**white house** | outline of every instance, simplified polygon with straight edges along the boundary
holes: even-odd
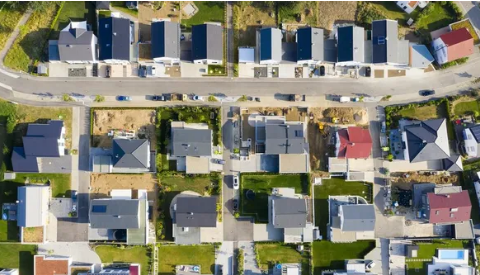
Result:
[[[477,157],[479,156],[480,138],[480,125],[477,125],[470,128],[467,128],[463,130],[463,134],[465,150],[468,156],[471,157]]]
[[[418,7],[422,9],[426,7],[427,6],[429,1],[398,1],[396,2],[397,6],[398,6],[407,13],[409,14],[415,10]]]

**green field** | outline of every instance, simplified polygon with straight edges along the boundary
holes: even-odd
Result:
[[[5,268],[18,268],[21,275],[33,275],[34,271],[33,264],[33,258],[36,253],[37,249],[37,245],[4,244],[0,244],[0,269]]]
[[[343,178],[334,178],[330,179],[326,179],[322,180],[322,185],[318,185],[314,186],[315,214],[315,218],[316,224],[319,228],[322,235],[326,238],[327,224],[329,223],[328,196],[345,195],[356,195],[364,198],[371,203],[372,201],[372,185],[369,183],[345,181]]]
[[[58,39],[60,31],[70,24],[71,21],[76,22],[84,21],[87,16],[87,11],[85,1],[65,1],[65,2],[56,22],[53,26],[53,30],[50,35],[50,39],[54,40]],[[87,22],[92,25],[96,22]]]
[[[158,266],[158,275],[176,274],[175,270],[175,266],[180,265],[198,265],[201,269],[201,274],[215,274],[215,249],[213,245],[178,246],[170,245],[158,245],[158,252],[159,257]]]
[[[102,245],[94,248],[94,251],[98,254],[100,258],[102,263],[106,264],[111,263],[136,263],[140,264],[141,268],[141,274],[149,274],[149,264],[151,256],[150,248],[143,246],[129,246],[131,247],[119,246],[119,247],[111,245]]]
[[[454,105],[454,114],[460,116],[465,115],[472,114],[476,116],[480,116],[480,106],[478,101],[474,100],[470,101],[460,102]]]
[[[192,17],[188,19],[182,19],[181,24],[189,31],[193,25],[203,24],[207,22],[219,22],[224,23],[224,10],[225,2],[211,1],[196,1],[192,3],[194,3],[198,10],[198,12]]]
[[[453,11],[448,7],[442,6],[440,2],[431,2],[427,7],[428,11],[424,14],[419,16],[416,21],[415,25],[417,30],[427,35],[431,32],[447,26],[452,23],[456,21],[456,17]]]
[[[287,187],[294,188],[296,193],[309,194],[310,190],[309,178],[306,174],[292,175],[271,175],[267,174],[263,175],[257,175],[241,174],[240,181],[240,199],[241,201],[240,208],[242,216],[252,216],[256,218],[255,222],[265,223],[268,222],[268,196],[272,193],[272,189],[275,188]],[[252,190],[255,194],[253,199],[247,199],[246,194],[248,190]]]
[[[344,270],[345,266],[345,259],[363,259],[371,250],[375,248],[375,241],[357,241],[353,243],[334,243],[327,241],[316,241],[312,243],[313,249],[312,255],[314,275],[321,275],[323,270],[333,270],[337,269]]]
[[[126,1],[113,1],[111,2],[110,3],[111,7],[123,13],[125,13],[136,18],[138,17],[138,10],[134,9],[130,9],[126,7],[125,2]]]
[[[303,254],[296,250],[296,245],[289,245],[281,243],[255,243],[255,249],[258,254],[259,264],[260,269],[267,271],[272,268],[275,263],[302,263],[302,275],[309,275],[309,261],[310,257],[309,253],[303,252]]]
[[[40,173],[42,174],[34,173],[17,173],[15,181],[19,183],[24,183],[27,178],[30,183],[46,184],[49,180],[52,191],[52,197],[57,198],[71,197],[71,179],[70,174],[56,174]]]
[[[0,16],[1,20],[0,25],[0,50],[4,47],[6,42],[17,25],[24,13],[26,5],[18,5],[13,7],[7,2],[2,2],[0,5]]]

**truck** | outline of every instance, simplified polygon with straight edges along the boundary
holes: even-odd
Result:
[[[351,100],[351,98],[350,97],[342,96],[341,96],[339,100],[341,103],[350,102]]]

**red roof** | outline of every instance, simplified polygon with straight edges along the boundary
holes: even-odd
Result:
[[[140,275],[140,269],[139,264],[131,264],[129,268],[129,274],[132,275]]]
[[[473,54],[474,48],[473,38],[467,28],[463,28],[441,35],[440,37],[447,47],[448,61],[456,60]]]
[[[471,204],[469,196],[467,191],[465,190],[459,193],[441,194],[429,193],[427,196],[430,207],[429,220],[430,223],[452,223],[466,221],[470,219],[471,215]]]
[[[418,1],[409,1],[408,4],[411,8],[415,8],[417,4]]]
[[[364,129],[360,127],[349,127],[346,129],[342,129],[337,132],[339,137],[340,143],[339,151],[337,155],[338,158],[352,158],[356,159],[361,158],[369,158],[372,148],[372,140],[368,129]]]
[[[69,266],[70,266],[68,258],[63,258],[47,257],[44,255],[35,255],[34,260],[34,275],[64,275],[69,274]]]

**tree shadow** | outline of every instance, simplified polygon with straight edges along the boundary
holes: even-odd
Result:
[[[19,254],[19,272],[23,275],[32,275],[33,273],[33,267],[34,257],[34,253],[30,251],[20,251]]]

